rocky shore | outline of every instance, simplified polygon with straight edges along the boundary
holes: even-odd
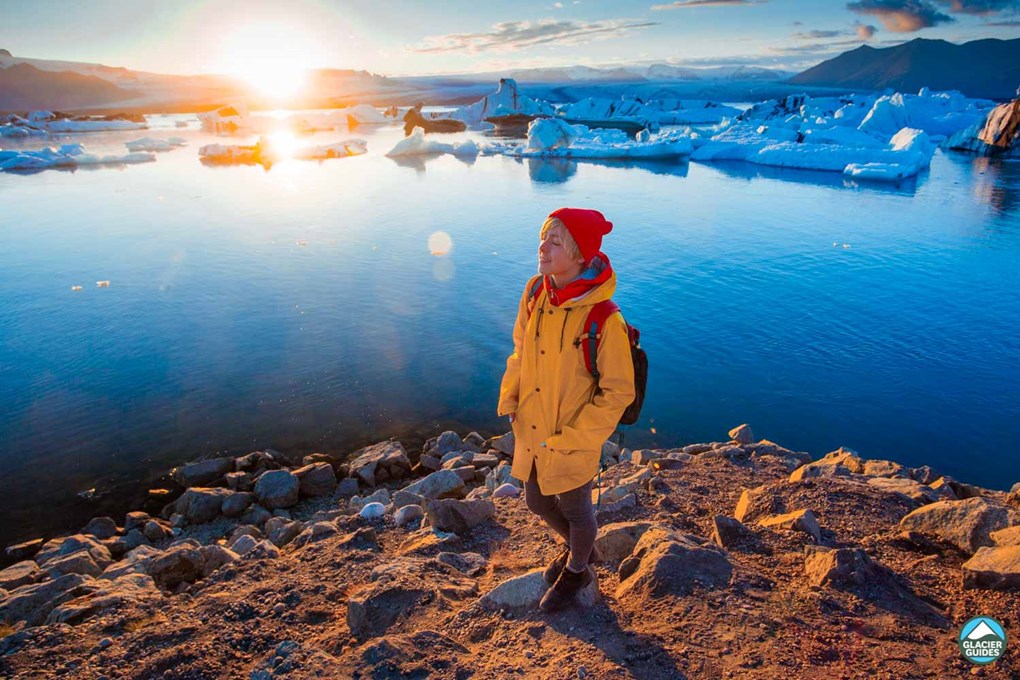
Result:
[[[597,580],[570,609],[552,615],[538,612],[543,568],[559,551],[558,543],[527,509],[518,482],[509,476],[513,435],[491,438],[445,432],[411,455],[396,441],[381,442],[342,457],[312,453],[294,467],[273,450],[200,461],[174,470],[177,489],[154,489],[149,496],[166,504],[160,513],[95,518],[74,535],[9,546],[6,555],[17,562],[0,572],[0,677],[149,678],[683,678],[871,678],[1018,677],[1016,649],[989,666],[975,666],[961,656],[956,640],[961,624],[978,614],[997,618],[1013,639],[1020,614],[1020,483],[1007,492],[974,487],[925,467],[909,468],[840,449],[817,459],[756,437],[742,424],[723,441],[666,450],[623,450],[607,442],[600,491]]]

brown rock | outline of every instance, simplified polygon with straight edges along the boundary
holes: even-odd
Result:
[[[715,544],[724,549],[730,550],[750,538],[752,533],[743,523],[734,518],[721,515],[716,515],[713,519],[712,539]]]
[[[835,477],[848,476],[852,473],[848,468],[840,464],[833,464],[820,461],[806,464],[799,467],[793,471],[788,479],[790,483],[798,482],[806,479],[826,477]]]
[[[638,541],[644,533],[654,526],[652,522],[621,522],[609,524],[599,528],[596,539],[596,546],[601,553],[604,561],[611,562],[618,562],[629,556],[633,551]]]
[[[753,433],[749,425],[745,424],[742,424],[728,431],[728,435],[730,439],[740,444],[752,444],[755,440]]]
[[[337,482],[336,476],[331,465],[324,462],[316,462],[294,470],[293,474],[299,478],[299,492],[301,497],[312,497],[330,495],[336,490]]]
[[[1008,520],[1008,512],[1006,508],[992,504],[984,498],[971,498],[957,501],[942,501],[923,506],[911,512],[900,521],[899,528],[904,531],[913,531],[939,539],[955,546],[968,555],[974,554],[979,547],[992,545],[990,532],[1006,527]]]
[[[13,590],[25,585],[35,583],[46,577],[46,573],[33,561],[27,560],[15,564],[1,571],[0,572],[0,587],[9,590]]]
[[[963,585],[964,589],[980,589],[997,590],[1020,589],[1020,545],[997,547],[980,547],[974,555],[962,565]]]
[[[475,526],[485,521],[495,514],[495,505],[491,500],[473,500],[441,499],[431,501],[426,505],[426,510],[431,526],[439,530],[461,534],[465,534]]]
[[[44,539],[40,538],[8,546],[5,550],[6,557],[16,560],[23,560],[31,557],[37,553],[44,543]]]
[[[782,515],[764,517],[758,520],[757,524],[763,527],[775,529],[783,529],[803,532],[809,534],[816,544],[821,541],[821,532],[815,516],[811,511],[802,509]]]
[[[838,587],[849,586],[862,586],[877,575],[879,568],[863,550],[854,548],[827,548],[820,546],[805,546],[805,571],[811,585],[820,586],[833,585]]]
[[[1020,525],[1017,525],[990,532],[990,537],[994,544],[1001,547],[1006,546],[1020,546]]]
[[[741,522],[749,522],[766,515],[781,513],[784,509],[782,500],[774,485],[764,485],[750,489],[743,490],[734,512],[734,517]]]
[[[689,594],[697,587],[712,589],[724,587],[729,583],[732,573],[732,567],[723,550],[715,545],[701,546],[694,537],[653,527],[645,532],[636,544],[632,557],[639,561],[621,582],[616,594],[618,599],[628,599],[638,595],[656,598],[667,596],[684,596]]]

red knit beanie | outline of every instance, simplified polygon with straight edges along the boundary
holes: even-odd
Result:
[[[570,233],[577,245],[586,262],[596,255],[601,250],[602,237],[612,231],[612,223],[605,219],[602,213],[596,210],[575,208],[561,208],[550,213],[548,217],[559,219]]]

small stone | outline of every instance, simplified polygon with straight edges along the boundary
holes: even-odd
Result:
[[[364,506],[359,513],[359,516],[366,519],[378,519],[385,516],[386,512],[386,507],[381,503],[375,501]]]
[[[809,534],[816,544],[821,541],[821,532],[815,516],[811,511],[802,509],[782,515],[764,517],[758,520],[757,524],[764,527],[784,529],[803,532]]]
[[[518,497],[520,494],[520,488],[513,484],[509,483],[504,483],[496,488],[492,493],[492,497],[495,498]]]
[[[172,474],[176,482],[184,487],[193,487],[207,485],[221,478],[227,473],[234,469],[234,460],[230,458],[215,458],[188,464],[174,469]]]
[[[117,533],[117,527],[115,522],[112,518],[106,517],[96,517],[89,521],[87,525],[79,532],[83,534],[88,534],[100,539],[105,539],[114,537]]]
[[[350,497],[359,493],[359,484],[357,479],[353,478],[347,478],[340,481],[334,492],[334,498]]]
[[[149,514],[144,512],[137,511],[133,512],[128,512],[125,517],[124,526],[125,534],[133,529],[143,529],[145,525],[151,518]]]
[[[472,528],[493,516],[495,512],[495,507],[491,500],[472,500],[440,499],[429,502],[426,509],[431,526],[442,531],[464,534]]]
[[[423,508],[419,505],[407,505],[397,509],[394,515],[394,521],[399,526],[403,526],[420,519],[425,515]]]
[[[750,444],[755,441],[750,425],[742,424],[728,431],[728,435],[731,440],[743,445]]]

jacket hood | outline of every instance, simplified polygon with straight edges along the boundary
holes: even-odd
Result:
[[[586,269],[575,279],[560,289],[553,288],[551,277],[543,276],[543,285],[550,303],[556,307],[570,308],[575,306],[593,304],[610,299],[615,291],[616,283],[616,276],[608,257],[600,251],[593,259],[591,265]]]

